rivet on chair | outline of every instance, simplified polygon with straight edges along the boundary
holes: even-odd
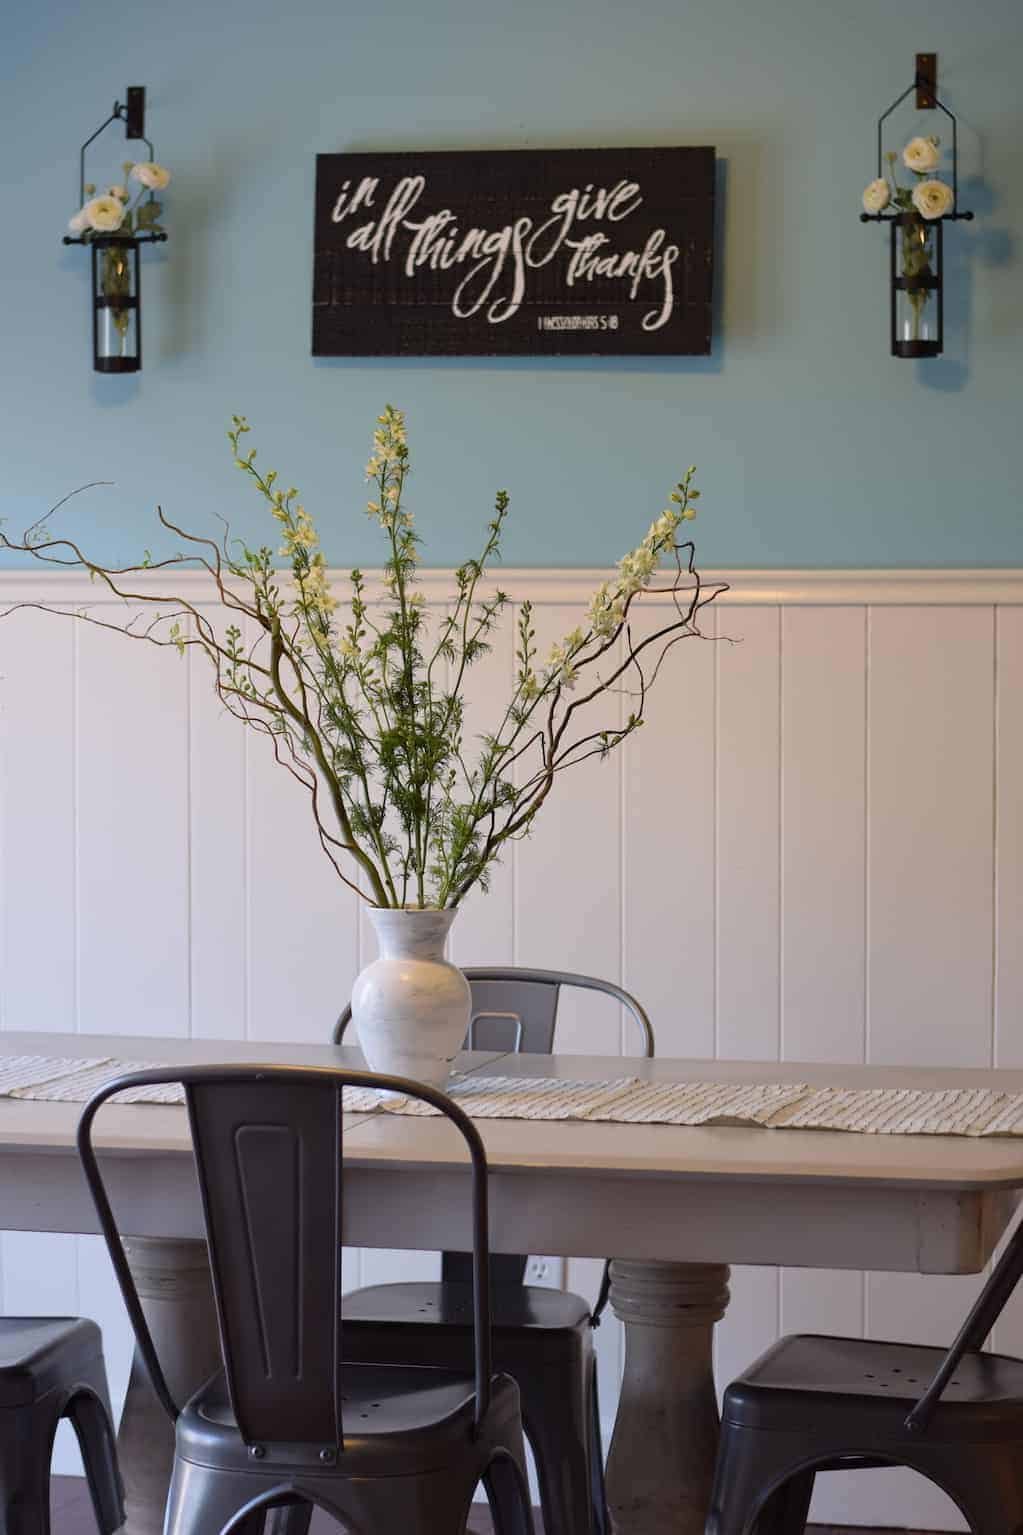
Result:
[[[265,1448],[260,1445],[253,1445],[249,1447],[249,1454],[251,1458],[258,1459],[264,1458],[266,1453]]]

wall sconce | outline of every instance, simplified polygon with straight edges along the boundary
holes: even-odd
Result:
[[[879,118],[877,126],[877,178],[864,190],[861,222],[888,222],[891,226],[890,293],[891,354],[903,358],[935,357],[943,351],[943,223],[973,220],[973,213],[958,208],[957,119],[936,95],[937,55],[917,53],[915,80]],[[938,177],[941,153],[937,137],[913,138],[902,152],[901,161],[916,179],[911,187],[900,183],[896,166],[900,157],[883,149],[883,126],[887,118],[915,90],[917,110],[940,110],[951,123],[952,139],[951,185]]]
[[[93,368],[102,373],[132,373],[141,369],[141,299],[139,277],[139,247],[144,243],[164,242],[168,238],[158,222],[162,209],[154,194],[169,182],[169,173],[153,161],[153,146],[145,134],[145,87],[128,87],[125,105],[115,101],[112,113],[80,148],[80,209],[70,221],[71,235],[65,235],[62,243],[91,246],[93,335]],[[85,151],[112,123],[123,119],[126,139],[144,141],[150,154],[147,162],[124,163],[124,181],[96,197],[96,187],[85,181]]]

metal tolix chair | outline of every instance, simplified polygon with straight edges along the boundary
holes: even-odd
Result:
[[[269,1518],[275,1530],[304,1528],[314,1506],[321,1506],[356,1535],[394,1529],[409,1535],[462,1535],[475,1487],[483,1479],[500,1535],[533,1535],[517,1387],[511,1378],[492,1374],[488,1263],[487,1163],[482,1143],[473,1123],[441,1092],[413,1081],[352,1071],[260,1066],[208,1066],[133,1072],[104,1085],[84,1109],[78,1130],[78,1151],[140,1351],[157,1396],[175,1425],[176,1445],[164,1535],[259,1535]],[[436,1106],[464,1137],[472,1164],[472,1354],[468,1371],[342,1363],[341,1222],[343,1178],[342,1089],[345,1084],[396,1091]],[[124,1088],[171,1082],[184,1086],[207,1233],[224,1368],[181,1407],[170,1394],[127,1262],[93,1143],[94,1118],[103,1104]]]
[[[802,1535],[817,1472],[905,1465],[937,1484],[959,1508],[975,1535],[1019,1535],[1023,1528],[1023,1361],[980,1351],[1023,1272],[1023,1223],[1018,1225],[950,1349],[806,1334],[782,1338],[727,1389],[723,1401],[721,1437],[706,1535]]]
[[[592,1329],[598,1325],[609,1295],[609,1267],[606,1263],[598,1298],[592,1313],[585,1299],[564,1291],[525,1285],[526,1256],[496,1254],[492,1259],[495,1362],[519,1382],[525,1431],[536,1461],[544,1526],[549,1535],[606,1535],[609,1525],[604,1488],[601,1435]],[[470,1255],[443,1253],[441,1282],[392,1283],[360,1289],[346,1296],[345,1359],[464,1368],[471,1349]],[[621,1003],[639,1028],[646,1058],[654,1055],[654,1035],[647,1015],[636,999],[612,982],[583,975],[525,968],[473,967],[463,969],[471,989],[471,1019],[465,1048],[551,1054],[561,987],[601,992]],[[340,1043],[352,1014],[347,1007],[335,1026],[334,1041]]]
[[[114,1535],[124,1522],[123,1488],[118,1468],[100,1329],[92,1321],[70,1318],[4,1318],[0,1320],[0,1529],[8,1535],[50,1535],[50,1468],[54,1437],[59,1420],[67,1417],[76,1431],[100,1535]]]

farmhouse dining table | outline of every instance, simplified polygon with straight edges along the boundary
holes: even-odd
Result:
[[[611,1303],[626,1332],[626,1355],[621,1398],[606,1471],[614,1535],[696,1535],[703,1527],[718,1429],[711,1356],[712,1329],[727,1308],[729,1263],[947,1274],[977,1272],[989,1258],[1023,1191],[1023,1139],[641,1124],[489,1119],[479,1121],[491,1168],[491,1249],[601,1258],[613,1252]],[[219,1357],[200,1207],[184,1110],[180,1106],[111,1104],[101,1114],[97,1138],[129,1258],[173,1393],[181,1400],[215,1368]],[[467,1162],[462,1144],[443,1120],[377,1111],[345,1115],[344,1241],[351,1246],[429,1250],[470,1246]],[[1023,1072],[865,1067],[472,1053],[455,1063],[461,1073],[591,1080],[630,1076],[652,1081],[799,1082],[844,1087],[989,1087],[1023,1092]],[[0,1098],[0,1229],[86,1233],[98,1230],[74,1149],[80,1103]],[[0,1036],[0,1056],[88,1057],[152,1063],[251,1062],[362,1067],[355,1048],[211,1040],[12,1033]],[[172,1432],[136,1358],[119,1433],[131,1535],[156,1535],[160,1529],[172,1448]]]

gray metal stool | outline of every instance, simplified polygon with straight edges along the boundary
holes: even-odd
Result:
[[[980,1351],[1023,1272],[1023,1222],[1016,1229],[950,1349],[863,1339],[808,1335],[784,1336],[728,1388],[723,1399],[721,1436],[706,1535],[803,1535],[817,1472],[859,1470],[899,1465],[909,1467],[940,1486],[959,1508],[975,1535],[1018,1535],[1023,1529],[1023,1361]]]
[[[92,1321],[67,1318],[0,1318],[0,1526],[6,1535],[50,1535],[50,1465],[55,1432],[60,1419],[68,1418],[75,1429],[101,1535],[112,1535],[124,1522],[123,1490],[117,1466],[114,1437],[100,1331]]]
[[[603,1457],[592,1333],[606,1305],[609,1289],[608,1264],[593,1312],[582,1297],[558,1290],[525,1286],[526,1256],[497,1254],[492,1257],[495,1368],[513,1375],[519,1384],[524,1428],[536,1461],[545,1531],[550,1535],[605,1535],[609,1527],[603,1479]],[[345,1298],[344,1358],[397,1365],[422,1364],[464,1370],[472,1348],[469,1254],[444,1253],[441,1282],[391,1283],[357,1290]],[[613,982],[578,974],[521,968],[471,967],[464,970],[472,992],[471,1020],[465,1048],[547,1054],[552,1052],[560,991],[563,986],[601,992],[620,1002],[640,1029],[645,1057],[653,1057],[654,1039],[649,1019],[637,1000]],[[337,1022],[333,1039],[339,1044],[352,1015],[347,1007]]]
[[[105,1085],[86,1105],[77,1133],[80,1157],[131,1322],[156,1395],[175,1424],[175,1457],[165,1525],[167,1535],[260,1535],[269,1514],[275,1529],[302,1529],[316,1505],[361,1535],[392,1529],[406,1535],[462,1535],[475,1487],[483,1480],[500,1535],[533,1535],[517,1384],[492,1372],[489,1288],[487,1163],[481,1139],[471,1121],[442,1092],[401,1078],[338,1070],[272,1066],[206,1066],[132,1073]],[[388,1089],[429,1102],[451,1120],[468,1147],[472,1165],[473,1359],[468,1372],[342,1363],[341,1221],[343,1174],[342,1087],[347,1084]],[[178,1081],[184,1086],[208,1240],[224,1368],[179,1410],[168,1389],[123,1248],[91,1138],[95,1115],[104,1102],[123,1088]]]

